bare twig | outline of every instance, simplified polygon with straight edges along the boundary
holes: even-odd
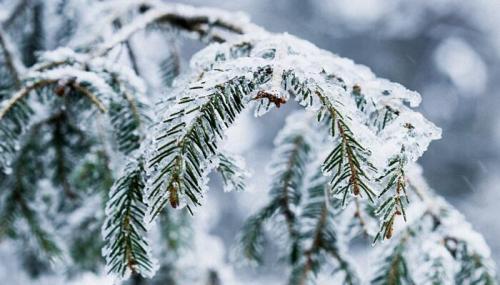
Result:
[[[124,42],[127,52],[130,62],[135,73],[139,76],[140,76],[140,72],[136,56],[131,44],[130,39],[128,39],[124,41]],[[116,28],[120,29],[122,26],[121,21],[118,19],[115,23]]]
[[[107,110],[103,103],[91,92],[86,88],[78,84],[75,84],[71,86],[86,96],[94,103],[99,110],[103,113],[107,112]]]

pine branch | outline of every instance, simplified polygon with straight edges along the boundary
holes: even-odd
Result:
[[[374,242],[375,242],[379,239],[391,239],[393,232],[393,228],[396,217],[402,215],[404,220],[407,221],[405,209],[409,201],[406,191],[406,178],[404,168],[406,164],[406,160],[401,153],[390,161],[388,167],[382,177],[378,178],[378,180],[386,180],[387,186],[383,189],[379,195],[379,198],[383,197],[388,191],[393,190],[392,195],[385,199],[376,210],[375,214],[382,216],[382,222],[380,230],[375,237]]]
[[[332,179],[332,190],[334,194],[342,194],[344,205],[348,194],[350,192],[355,196],[362,195],[363,191],[372,202],[375,195],[374,191],[368,186],[369,179],[365,171],[361,166],[363,163],[371,169],[371,165],[368,161],[366,149],[356,141],[351,130],[343,117],[328,99],[319,90],[314,93],[319,97],[330,117],[325,120],[331,121],[331,135],[335,136],[338,130],[339,143],[324,161],[323,170],[326,174],[336,170]]]
[[[67,110],[61,110],[49,118],[33,125],[32,128],[42,128],[50,133],[50,137],[46,143],[42,138],[40,142],[47,151],[53,149],[54,158],[50,156],[44,159],[49,163],[48,166],[53,169],[51,177],[54,186],[60,186],[68,199],[73,200],[78,198],[79,194],[74,191],[70,181],[70,175],[72,170],[75,165],[75,160],[81,158],[80,154],[89,151],[91,143],[85,136],[81,129],[75,126],[69,117]]]
[[[249,175],[244,168],[243,159],[239,157],[225,153],[218,153],[218,161],[217,172],[219,172],[222,177],[225,192],[239,191],[243,191],[246,187],[245,182]]]
[[[190,211],[192,206],[200,205],[200,198],[202,198],[205,175],[203,171],[207,172],[211,168],[210,164],[217,152],[218,142],[223,137],[223,131],[233,123],[236,117],[245,107],[245,97],[260,85],[266,82],[266,78],[273,71],[267,68],[263,68],[254,72],[251,79],[243,76],[237,77],[214,87],[191,87],[187,96],[179,99],[175,108],[173,108],[163,121],[155,137],[154,153],[150,156],[148,168],[153,172],[151,181],[148,187],[148,199],[150,203],[151,220],[155,218],[167,203],[175,208],[184,203]],[[202,98],[200,103],[198,98]]]
[[[54,79],[50,79],[52,80],[40,80],[24,87],[14,94],[13,95],[10,99],[4,102],[3,101],[2,107],[0,110],[0,119],[3,119],[9,111],[15,107],[17,103],[23,99],[24,99],[24,97],[28,96],[31,91],[39,89],[51,84],[52,84],[58,81]]]
[[[275,200],[247,219],[238,238],[239,253],[247,260],[257,264],[261,264],[264,246],[264,224],[272,217],[273,217],[278,210],[279,206],[279,201]]]
[[[296,215],[293,209],[297,207],[300,202],[301,194],[303,185],[303,181],[307,164],[311,158],[310,153],[311,145],[301,134],[292,134],[285,137],[278,143],[281,147],[276,156],[276,160],[271,167],[279,170],[273,175],[275,179],[270,191],[270,195],[277,200],[280,205],[278,209],[280,213],[284,217],[288,230],[289,237],[292,244],[292,248],[290,252],[290,260],[293,265],[297,260],[297,255],[299,251],[299,245],[298,241],[299,237],[298,227]]]
[[[129,154],[134,150],[138,149],[142,140],[141,133],[137,132],[141,124],[141,120],[134,111],[130,111],[135,109],[130,105],[125,102],[119,102],[112,101],[110,105],[110,109],[109,113],[114,132],[114,134],[118,150],[125,154]]]
[[[480,236],[471,229],[470,225],[465,222],[464,218],[449,205],[437,197],[431,197],[431,192],[423,186],[412,183],[411,187],[417,189],[423,200],[424,208],[422,214],[403,230],[390,240],[386,248],[390,249],[384,260],[378,261],[380,265],[376,275],[372,280],[372,284],[414,284],[414,278],[408,266],[422,267],[422,264],[409,264],[407,255],[416,250],[423,250],[422,242],[429,240],[438,240],[434,243],[433,248],[427,250],[448,252],[449,256],[456,264],[447,266],[445,271],[435,272],[433,276],[429,276],[425,278],[439,278],[455,274],[455,280],[453,284],[495,284],[495,275],[492,269],[492,262],[489,256],[477,252],[472,248],[481,247],[484,242]],[[438,265],[440,261],[439,257],[430,260]],[[455,267],[460,268],[457,272],[453,271]],[[429,275],[434,271],[428,270]],[[419,178],[412,177],[412,181]]]
[[[307,124],[307,116],[302,116],[305,114],[296,114],[287,121],[287,124],[277,137],[275,141],[276,148],[270,166],[273,178],[269,194],[271,199],[266,206],[257,213],[247,220],[240,237],[241,250],[244,256],[250,261],[260,263],[264,237],[263,225],[272,217],[278,215],[282,218],[282,223],[286,226],[288,241],[291,243],[288,251],[288,259],[291,264],[295,264],[298,260],[301,251],[300,246],[300,241],[299,222],[296,211],[300,203],[306,175],[306,170],[312,159],[313,153],[311,150],[314,138],[303,124]]]
[[[133,67],[138,74],[137,62],[129,41],[136,33],[154,25],[170,27],[205,41],[218,43],[197,54],[191,64],[192,72],[177,84],[166,104],[174,104],[159,123],[148,160],[131,163],[111,191],[103,230],[106,241],[104,254],[109,272],[119,276],[134,275],[133,282],[143,282],[142,276],[152,275],[155,270],[146,240],[145,217],[153,219],[159,215],[171,225],[165,214],[165,205],[169,203],[174,208],[185,204],[189,211],[200,203],[205,191],[208,172],[216,168],[221,174],[226,188],[244,189],[242,170],[233,158],[225,156],[218,148],[226,130],[249,103],[257,105],[257,115],[287,103],[291,94],[304,107],[317,114],[321,126],[314,135],[307,131],[277,139],[278,155],[269,204],[249,220],[241,237],[244,255],[251,260],[261,261],[264,226],[272,217],[287,230],[289,263],[293,266],[291,284],[305,284],[326,265],[333,265],[335,274],[342,270],[345,284],[359,284],[358,280],[342,250],[335,221],[346,217],[338,215],[350,195],[355,201],[355,213],[348,218],[357,220],[364,229],[366,222],[362,213],[368,211],[360,206],[366,196],[370,200],[386,198],[377,211],[382,217],[382,228],[376,238],[387,239],[392,236],[395,217],[401,215],[405,218],[407,161],[415,161],[423,152],[431,140],[439,136],[435,127],[409,108],[418,105],[418,95],[399,86],[377,78],[363,67],[324,51],[291,36],[271,34],[233,15],[212,9],[202,9],[145,0],[130,4],[109,17],[118,22],[132,16],[132,20],[99,45],[88,47],[89,54],[79,54],[62,50],[42,55],[40,62],[25,72],[22,67],[16,67],[15,50],[8,48],[8,42],[0,29],[0,46],[4,52],[6,65],[17,84],[17,92],[0,106],[0,136],[7,138],[0,143],[2,167],[0,178],[14,177],[24,183],[27,178],[18,176],[18,168],[9,176],[8,156],[25,154],[16,152],[26,129],[32,125],[29,93],[48,93],[65,98],[75,94],[86,98],[110,119],[117,148],[127,156],[137,150],[144,139],[144,116],[140,100],[141,90],[128,80],[126,69],[121,73],[101,63],[115,46],[125,44]],[[467,240],[453,235],[445,225],[450,220],[429,205],[423,217],[433,220],[432,228],[412,224],[392,239],[373,284],[413,284],[413,277],[409,272],[406,259],[411,247],[419,244],[419,232],[437,236],[443,235],[447,249],[462,269],[456,281],[465,284],[471,280],[484,283],[494,279],[494,271],[488,268],[489,256],[477,251]],[[323,162],[322,169],[330,178],[309,182],[307,199],[301,198],[312,154],[311,147],[328,142],[335,147]],[[63,127],[60,123],[54,130],[58,182],[66,188],[68,167],[64,150]],[[164,69],[168,87],[178,74],[178,64],[176,56]],[[35,219],[27,218],[40,242],[50,248],[50,242],[44,242],[44,230]],[[24,195],[14,205],[30,216],[29,196]],[[11,225],[15,216],[6,212],[0,225]],[[0,229],[0,234],[15,234],[14,228]],[[169,244],[178,242],[168,236],[172,228],[159,229],[166,231]],[[386,169],[379,180],[374,179],[377,169]],[[22,187],[34,188],[37,177]],[[34,21],[40,21],[39,13],[34,15]],[[36,173],[25,173],[30,180]],[[209,282],[219,283],[215,275]],[[302,231],[303,224],[311,227],[306,231]],[[8,202],[4,209],[13,209]],[[38,47],[37,37],[32,38]]]
[[[113,127],[113,131],[118,150],[127,155],[138,149],[145,136],[144,131],[145,133],[146,124],[150,122],[148,114],[149,107],[147,103],[141,100],[142,95],[139,90],[135,90],[131,88],[127,88],[120,79],[114,78],[114,88],[116,93],[120,95],[111,99],[109,115],[111,123]]]
[[[1,168],[7,168],[11,159],[17,151],[16,146],[18,143],[19,136],[24,132],[28,124],[33,111],[24,99],[32,90],[44,87],[54,82],[55,81],[41,81],[25,87],[12,96],[8,101],[5,101],[0,111],[0,136],[3,138],[0,142]]]
[[[179,75],[180,71],[180,56],[177,51],[173,48],[171,48],[167,57],[163,60],[161,62],[159,67],[163,84],[167,87],[171,87],[175,78]]]
[[[30,123],[31,113],[29,105],[28,96],[33,93],[40,92],[50,94],[54,98],[69,96],[72,97],[76,94],[86,97],[100,111],[107,114],[111,122],[116,139],[117,149],[128,155],[132,151],[138,149],[143,136],[143,123],[149,120],[146,114],[146,104],[142,101],[140,88],[134,85],[135,81],[118,72],[97,66],[96,70],[84,71],[79,70],[78,63],[71,67],[54,68],[41,72],[33,72],[22,88],[17,91],[10,99],[4,101],[0,109],[0,134],[4,134],[7,139],[0,142],[1,153],[3,157],[2,163],[8,162],[9,158],[15,151],[15,145],[26,128]],[[53,88],[51,92],[47,92],[49,87]],[[63,60],[69,64],[70,60]],[[108,113],[108,107],[112,109]],[[134,96],[130,95],[133,91]]]
[[[405,255],[406,248],[409,237],[410,238],[409,234],[404,234],[397,240],[392,242],[385,251],[387,252],[376,273],[370,284],[375,285],[388,285],[415,284],[410,275],[408,267],[408,261]]]
[[[19,152],[16,156],[12,163],[12,175],[5,176],[5,179],[0,180],[0,186],[5,190],[1,201],[2,203],[0,219],[0,240],[6,236],[15,237],[26,235],[35,239],[37,248],[33,250],[43,253],[44,257],[50,260],[61,255],[62,251],[55,241],[53,236],[42,225],[40,214],[30,203],[33,198],[36,183],[36,179],[43,171],[41,163],[37,158],[39,151],[39,145],[36,143],[40,136],[40,128],[30,130],[29,136],[21,147]],[[15,221],[24,221],[28,227],[19,226]],[[33,249],[33,245],[26,244],[26,248]]]
[[[44,78],[36,78],[31,82],[27,84],[18,91],[9,99],[4,101],[0,109],[0,133],[4,139],[0,142],[1,158],[2,167],[7,167],[12,156],[16,151],[16,146],[21,136],[29,125],[33,112],[26,98],[32,93],[44,90],[50,86],[54,86],[56,94],[62,87],[62,91],[67,86],[74,89],[90,99],[95,106],[103,112],[107,111],[104,105],[96,95],[97,89],[86,81],[78,82],[70,78],[69,81],[65,76],[61,79],[48,77]],[[66,91],[60,94],[64,95]]]
[[[139,158],[139,162],[132,162],[128,164],[123,176],[115,182],[110,193],[110,198],[106,206],[106,219],[103,226],[103,233],[105,244],[103,251],[103,255],[106,260],[107,271],[116,275],[122,278],[126,278],[131,274],[140,274],[146,277],[152,276],[156,270],[154,263],[150,255],[150,250],[148,242],[146,238],[146,229],[143,220],[145,216],[147,208],[143,194],[145,185],[144,180],[144,171],[142,162]]]
[[[306,107],[314,105],[314,96],[321,104],[318,114],[318,121],[328,126],[331,137],[337,138],[337,145],[324,161],[323,167],[323,171],[332,176],[331,184],[333,193],[342,195],[345,204],[348,195],[346,194],[351,193],[355,196],[360,196],[364,193],[372,202],[375,195],[374,191],[369,187],[369,178],[365,169],[374,170],[368,159],[368,152],[356,139],[348,123],[350,119],[344,117],[337,107],[340,104],[329,98],[317,84],[312,84],[306,81],[301,81],[293,71],[292,69],[283,73],[284,88],[294,93],[300,103]]]
[[[309,282],[326,264],[322,261],[326,254],[334,258],[337,264],[334,265],[334,273],[343,272],[343,284],[360,284],[360,280],[350,264],[342,254],[339,245],[337,230],[334,225],[334,220],[341,211],[341,200],[329,197],[327,181],[321,171],[310,179],[308,190],[308,198],[306,203],[303,208],[301,219],[302,223],[311,227],[310,230],[301,233],[301,240],[310,240],[310,246],[303,251],[303,261],[294,268],[288,284],[299,285],[309,284]]]
[[[494,271],[494,265],[491,260],[475,250],[467,241],[455,238],[456,237],[445,237],[444,242],[446,247],[452,254],[455,259],[459,261],[459,269],[455,276],[455,281],[457,285],[474,284],[492,285],[497,284]]]

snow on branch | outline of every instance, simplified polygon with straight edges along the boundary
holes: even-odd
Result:
[[[127,40],[135,33],[153,24],[166,24],[181,31],[193,34],[198,38],[210,42],[224,42],[226,39],[223,34],[217,34],[217,29],[234,34],[240,34],[249,33],[259,28],[250,23],[247,18],[239,13],[236,14],[212,8],[197,8],[190,6],[179,4],[164,4],[145,1],[138,8],[142,14],[137,17],[131,22],[125,25],[109,39],[105,41],[94,51],[94,55],[101,56],[117,45]]]
[[[268,78],[239,98],[245,105],[255,106],[256,114],[260,115],[288,101],[290,95],[306,109],[316,113],[321,125],[325,126],[330,137],[332,150],[323,165],[324,174],[331,177],[331,190],[334,195],[342,195],[344,202],[351,196],[364,197],[374,201],[376,196],[388,185],[392,187],[391,181],[376,179],[381,176],[382,170],[389,166],[396,156],[404,157],[404,161],[414,161],[424,152],[431,140],[439,138],[441,131],[407,105],[415,107],[419,102],[419,95],[387,80],[376,78],[368,68],[355,64],[351,61],[319,49],[311,44],[289,35],[278,35],[260,31],[239,37],[230,42],[211,45],[194,56],[191,62],[191,78],[179,83],[176,92],[179,101],[168,112],[163,121],[167,128],[158,130],[157,136],[163,141],[168,140],[167,144],[156,144],[156,149],[169,150],[165,152],[154,153],[149,166],[154,177],[154,195],[158,195],[163,188],[173,199],[172,205],[178,206],[179,193],[194,191],[202,193],[202,173],[189,182],[194,189],[177,190],[179,185],[187,185],[188,181],[177,179],[176,169],[184,169],[184,164],[179,161],[176,168],[172,161],[164,164],[164,157],[168,157],[173,148],[169,145],[175,141],[170,134],[184,133],[184,122],[175,120],[185,113],[195,117],[197,121],[206,118],[208,122],[200,129],[202,136],[196,139],[196,149],[210,146],[207,152],[217,146],[215,137],[221,137],[223,129],[209,122],[217,122],[229,115],[232,121],[234,113],[224,108],[201,112],[205,98],[212,98],[211,104],[223,98],[210,95],[215,86],[223,85],[225,80],[265,69],[269,70]],[[204,161],[208,163],[212,157],[201,152],[190,158],[198,165]],[[159,198],[165,199],[165,195],[153,197],[152,205],[165,205]],[[235,86],[224,91],[229,95],[234,95],[239,89]],[[190,193],[189,198],[195,206],[201,202]],[[370,108],[362,108],[359,101],[370,101]],[[167,187],[161,187],[163,182],[174,183]],[[198,95],[186,97],[186,93],[195,93]],[[191,144],[188,140],[181,143]],[[380,117],[384,118],[381,124]]]
[[[386,243],[380,255],[371,284],[425,284],[428,280],[438,284],[488,284],[496,277],[484,243],[456,211],[421,187],[416,187],[415,163],[432,141],[440,137],[440,130],[413,109],[420,104],[420,95],[397,84],[377,77],[366,67],[319,48],[308,42],[287,34],[274,34],[257,27],[241,14],[151,0],[121,1],[101,2],[96,9],[108,16],[93,24],[91,43],[75,51],[65,48],[42,53],[37,63],[28,69],[23,66],[6,32],[0,27],[0,44],[8,71],[16,83],[13,93],[0,104],[0,176],[19,171],[11,168],[13,158],[25,158],[23,136],[30,135],[37,118],[68,108],[68,98],[84,98],[87,104],[77,105],[77,112],[93,114],[96,110],[105,115],[113,137],[111,145],[123,155],[132,158],[110,190],[103,232],[105,243],[103,251],[108,272],[125,279],[131,274],[152,277],[157,267],[151,256],[147,235],[148,225],[164,212],[167,206],[174,208],[186,207],[191,213],[202,203],[207,190],[208,175],[212,170],[221,173],[225,190],[243,190],[247,174],[239,160],[219,149],[227,130],[245,108],[252,108],[257,117],[283,105],[296,103],[304,109],[288,118],[287,124],[275,141],[276,150],[270,169],[273,176],[268,203],[248,220],[240,237],[242,255],[253,262],[261,262],[266,224],[272,223],[280,233],[281,252],[292,269],[288,284],[309,284],[317,273],[331,269],[343,284],[360,284],[359,277],[347,254],[343,235],[351,238],[354,219],[370,235]],[[171,94],[158,105],[156,119],[151,121],[145,83],[132,69],[110,60],[109,52],[146,28],[166,26],[210,44],[191,58],[188,72],[178,77],[178,61],[174,58],[168,59],[164,78]],[[424,244],[434,253],[415,258],[427,235],[431,238]],[[128,45],[134,69],[138,70],[135,54]],[[414,205],[410,201],[415,195],[423,199]],[[14,205],[22,210],[24,200],[18,200]],[[33,226],[33,232],[44,236],[42,231]],[[427,268],[425,272],[416,272],[418,267]],[[146,132],[154,125],[152,135]],[[418,260],[413,265],[407,260]]]
[[[431,189],[422,181],[421,170],[418,166],[413,165],[409,167],[409,188],[418,193],[422,200],[422,204],[413,209],[413,215],[406,226],[396,231],[395,236],[388,240],[386,245],[379,249],[381,258],[375,260],[376,268],[371,284],[427,284],[426,282],[437,284],[495,284],[495,273],[489,250],[484,240],[471,226],[459,212],[441,198],[434,195]]]
[[[247,220],[240,235],[238,253],[250,262],[260,262],[262,258],[262,250],[266,224],[272,224],[272,236],[276,237],[285,256],[282,260],[292,266],[292,270],[288,284],[308,284],[321,269],[330,266],[343,280],[342,284],[359,284],[359,278],[344,250],[338,236],[339,230],[335,220],[342,210],[342,200],[333,198],[329,192],[328,181],[318,166],[321,162],[322,146],[317,127],[313,127],[314,121],[312,115],[302,111],[294,114],[289,117],[285,126],[275,141],[276,147],[270,167],[273,173],[273,181],[269,192],[270,200],[263,208]]]
[[[223,133],[234,121],[236,117],[243,109],[245,104],[244,97],[269,79],[270,70],[264,67],[234,78],[224,81],[215,83],[208,81],[206,87],[202,81],[194,83],[177,99],[176,103],[161,120],[153,140],[154,144],[148,160],[148,171],[152,174],[148,182],[148,197],[150,208],[151,219],[154,219],[168,202],[174,208],[185,204],[190,211],[193,206],[200,205],[200,198],[204,195],[206,179],[209,171],[214,167],[214,159],[217,153],[218,143],[223,137]],[[218,72],[208,72],[203,76],[207,79],[220,77]]]
[[[88,99],[94,107],[109,118],[115,135],[115,145],[118,150],[126,154],[138,149],[143,138],[145,129],[143,124],[149,120],[148,109],[149,102],[144,98],[145,88],[143,81],[135,75],[133,71],[125,67],[115,68],[111,62],[100,59],[89,59],[68,49],[61,49],[56,51],[44,53],[40,58],[40,62],[28,70],[24,75],[21,88],[0,105],[0,133],[4,135],[6,139],[0,142],[2,163],[8,163],[8,157],[16,152],[15,147],[24,132],[31,124],[33,112],[31,107],[36,101],[41,102],[41,97],[30,98],[30,94],[41,94],[45,95],[53,101],[58,98],[81,96]]]

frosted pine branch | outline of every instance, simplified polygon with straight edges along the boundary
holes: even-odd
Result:
[[[22,65],[16,45],[22,38],[8,24],[32,7],[27,1],[18,1],[0,29],[0,47],[6,67],[0,70],[8,83],[0,105],[0,188],[7,189],[0,194],[0,237],[21,240],[26,236],[35,237],[35,243],[19,242],[30,252],[44,252],[45,263],[60,254],[70,257],[71,269],[89,262],[93,271],[99,271],[100,245],[94,234],[101,225],[104,239],[103,254],[107,271],[121,280],[131,275],[134,281],[159,273],[153,282],[194,283],[183,272],[198,276],[196,281],[216,283],[227,277],[228,271],[196,257],[192,250],[211,247],[206,221],[197,224],[187,213],[197,216],[194,209],[205,202],[210,172],[221,174],[224,191],[245,190],[247,173],[240,158],[228,154],[221,147],[229,129],[245,109],[250,109],[258,117],[286,105],[294,104],[301,109],[288,117],[286,125],[277,137],[269,172],[272,176],[267,203],[247,220],[239,237],[237,248],[241,256],[255,264],[264,261],[266,235],[271,234],[277,246],[276,254],[289,273],[288,284],[314,284],[320,277],[344,284],[362,284],[365,268],[358,269],[349,251],[349,243],[363,232],[368,244],[381,240],[370,278],[372,284],[495,284],[495,272],[488,249],[481,238],[456,210],[437,197],[421,180],[415,163],[432,141],[440,137],[440,130],[415,110],[420,102],[420,95],[397,84],[377,77],[367,68],[291,35],[271,33],[251,23],[245,15],[211,8],[195,7],[152,0],[126,1],[97,1],[83,11],[78,1],[66,1],[56,9],[51,1],[35,3],[39,9],[26,22],[30,31],[43,31],[38,17],[42,7],[57,10],[63,23],[75,23],[64,33],[69,46],[39,53],[33,66],[34,50],[28,55],[27,68]],[[130,41],[151,35],[167,39],[156,57],[160,73],[156,76],[143,66],[141,46]],[[189,59],[189,66],[182,66],[176,40],[182,37],[194,38],[208,45]],[[86,235],[72,236],[75,230],[86,230]],[[150,101],[159,101],[152,113]],[[153,252],[162,259],[158,263],[152,258]],[[61,236],[71,236],[65,244]]]
[[[146,212],[146,201],[144,197],[144,190],[145,184],[143,176],[144,171],[141,159],[137,162],[133,162],[128,165],[125,170],[126,175],[122,178],[116,181],[110,192],[110,198],[106,206],[107,217],[103,226],[103,236],[106,243],[103,249],[103,256],[105,257],[107,265],[107,271],[122,278],[127,277],[131,274],[140,274],[146,277],[151,277],[156,270],[155,261],[152,260],[150,246],[146,236],[146,229],[143,222]]]

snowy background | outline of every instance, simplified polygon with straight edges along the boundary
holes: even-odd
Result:
[[[485,236],[496,262],[500,265],[500,224],[498,220],[500,197],[500,48],[500,1],[494,0],[421,0],[417,1],[391,0],[234,0],[230,1],[212,0],[192,0],[180,2],[198,5],[211,6],[247,13],[255,23],[273,32],[287,32],[310,41],[320,47],[368,66],[378,75],[400,83],[422,94],[423,102],[420,111],[430,120],[443,129],[443,138],[433,143],[420,161],[429,184],[462,212],[478,231]],[[293,110],[294,106],[286,106],[258,120],[253,119],[251,114],[245,114],[231,130],[227,147],[233,151],[244,155],[253,174],[248,193],[224,193],[218,189],[213,190],[203,208],[198,211],[197,223],[211,229],[212,234],[220,239],[204,240],[207,253],[200,262],[210,265],[229,258],[230,249],[245,218],[265,203],[269,175],[265,167],[269,159],[274,137],[283,124],[285,115]],[[87,275],[71,284],[107,284],[112,282],[102,277]],[[3,276],[19,271],[14,263],[0,269],[0,285]],[[273,280],[274,265],[258,271]],[[182,49],[194,52],[202,46],[187,42]],[[240,269],[235,272],[246,279],[256,272]],[[68,282],[51,279],[41,280],[42,284],[68,284]],[[31,284],[20,273],[14,284]],[[8,249],[3,249],[3,256],[8,256]],[[213,184],[216,188],[221,182],[214,180]]]

